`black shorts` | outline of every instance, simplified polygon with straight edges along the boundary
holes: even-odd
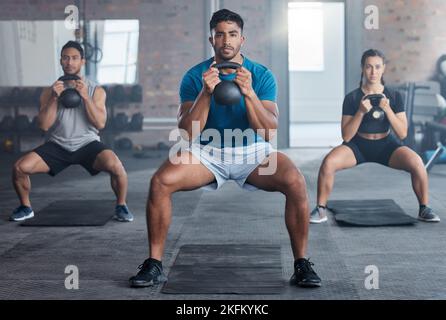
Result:
[[[78,164],[85,168],[92,176],[97,174],[101,171],[94,170],[93,165],[98,154],[103,151],[109,149],[106,145],[99,141],[94,141],[73,152],[68,151],[57,144],[53,142],[47,142],[33,150],[35,152],[43,159],[50,169],[49,174],[53,177],[69,166],[72,165]]]
[[[394,151],[405,144],[397,140],[394,136],[390,135],[382,139],[376,140],[372,140],[363,138],[357,135],[348,142],[343,142],[343,145],[347,146],[352,150],[354,154],[358,164],[369,162],[373,162],[388,166],[391,157]]]

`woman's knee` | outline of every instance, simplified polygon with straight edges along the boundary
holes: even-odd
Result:
[[[333,174],[338,170],[338,167],[337,160],[333,157],[329,155],[326,157],[325,157],[322,163],[320,168],[320,172],[324,175],[328,175]]]
[[[423,162],[421,158],[418,154],[414,154],[414,155],[410,157],[411,158],[407,160],[407,170],[412,173],[425,173],[426,170]]]

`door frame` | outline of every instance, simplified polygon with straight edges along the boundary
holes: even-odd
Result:
[[[270,0],[271,16],[270,20],[271,24],[271,48],[270,61],[271,69],[276,78],[279,90],[278,91],[277,101],[280,111],[278,135],[277,136],[277,148],[290,148],[290,137],[289,82],[288,49],[288,2],[312,2],[311,0]],[[360,64],[360,60],[363,50],[363,30],[364,8],[364,0],[316,0],[315,2],[344,2],[345,34],[345,81],[345,93],[349,92],[356,88],[359,82],[359,78],[361,73]]]

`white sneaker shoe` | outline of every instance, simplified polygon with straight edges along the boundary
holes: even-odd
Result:
[[[426,222],[440,222],[440,219],[438,215],[434,213],[432,209],[431,208],[426,206],[421,210],[419,211],[418,220]]]
[[[326,213],[327,209],[322,207],[316,206],[310,214],[310,223],[319,224],[327,221],[328,219]]]

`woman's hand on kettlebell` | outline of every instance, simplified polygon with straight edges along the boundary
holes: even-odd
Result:
[[[385,112],[387,113],[389,111],[390,107],[390,102],[388,98],[383,94],[383,98],[380,101],[379,107]]]
[[[359,110],[362,114],[365,114],[369,112],[372,109],[371,100],[365,97],[361,100]]]
[[[216,85],[221,82],[221,81],[219,77],[219,69],[212,67],[217,63],[214,61],[206,72],[204,72],[202,76],[203,79],[204,89],[207,94],[212,95],[214,91]]]
[[[243,67],[236,69],[236,77],[234,81],[239,87],[241,92],[244,96],[248,96],[254,93],[254,91],[252,87],[252,76],[250,71]]]

